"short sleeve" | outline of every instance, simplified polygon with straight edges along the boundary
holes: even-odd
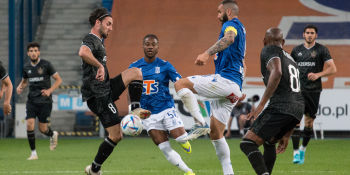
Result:
[[[329,51],[327,47],[323,47],[323,57],[322,57],[324,62],[325,62],[332,59],[332,58]]]
[[[83,46],[83,45],[88,47],[88,49],[89,47],[91,51],[93,51],[95,47],[93,39],[89,36],[91,35],[87,35],[83,40],[81,45]]]
[[[49,61],[48,63],[48,69],[47,67],[48,71],[48,74],[51,76],[56,73],[56,71],[53,66]]]
[[[237,34],[237,29],[236,28],[233,24],[227,23],[226,22],[223,26],[222,31],[223,29],[223,34],[224,34],[229,31],[233,31],[237,37],[238,32]]]
[[[280,54],[282,50],[280,47],[276,46],[268,46],[264,48],[261,55],[261,63],[263,63],[267,68],[267,66],[271,60],[277,58],[281,58],[280,55],[282,54]]]
[[[26,73],[25,69],[23,69],[22,74],[22,78],[27,79],[29,78],[27,72]]]
[[[176,82],[177,80],[181,79],[181,76],[176,70],[173,66],[174,65],[171,65],[168,61],[168,72],[170,79],[172,82]]]

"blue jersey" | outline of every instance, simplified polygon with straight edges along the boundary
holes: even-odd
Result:
[[[219,38],[219,40],[224,37],[225,32],[232,30],[236,35],[235,39],[233,44],[232,44],[227,48],[222,51],[217,53],[216,57],[214,58],[215,68],[215,73],[220,75],[225,78],[235,82],[242,88],[243,78],[243,60],[245,55],[246,47],[246,32],[244,27],[242,23],[236,18],[228,21],[223,24]]]
[[[181,78],[181,75],[179,75],[174,67],[168,62],[161,59],[157,57],[152,63],[147,63],[144,58],[142,58],[135,62],[130,65],[129,68],[136,67],[141,69],[143,76],[143,91],[140,103],[141,103],[141,107],[145,109],[150,110],[152,114],[156,114],[168,108],[174,107],[174,102],[172,97],[169,91],[169,80],[174,82]]]

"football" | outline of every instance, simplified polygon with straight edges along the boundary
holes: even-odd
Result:
[[[135,136],[139,135],[142,131],[143,129],[142,120],[137,116],[132,114],[128,114],[123,118],[121,122],[121,126],[122,132],[126,135]]]

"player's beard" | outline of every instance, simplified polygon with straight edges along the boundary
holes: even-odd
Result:
[[[226,13],[224,13],[224,14],[221,21],[222,23],[222,25],[226,22],[228,21],[228,17]]]
[[[32,56],[30,59],[33,64],[36,64],[38,62],[39,58],[39,56],[37,56],[37,57],[33,59]]]
[[[103,26],[101,23],[99,32],[102,38],[105,39],[107,38],[108,34],[103,31]]]

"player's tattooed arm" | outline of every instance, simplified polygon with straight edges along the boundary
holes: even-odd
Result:
[[[221,51],[225,49],[234,42],[234,39],[236,35],[235,35],[234,31],[228,31],[224,34],[226,35],[218,41],[211,47],[207,50],[208,54],[210,55],[214,55],[216,53]]]

